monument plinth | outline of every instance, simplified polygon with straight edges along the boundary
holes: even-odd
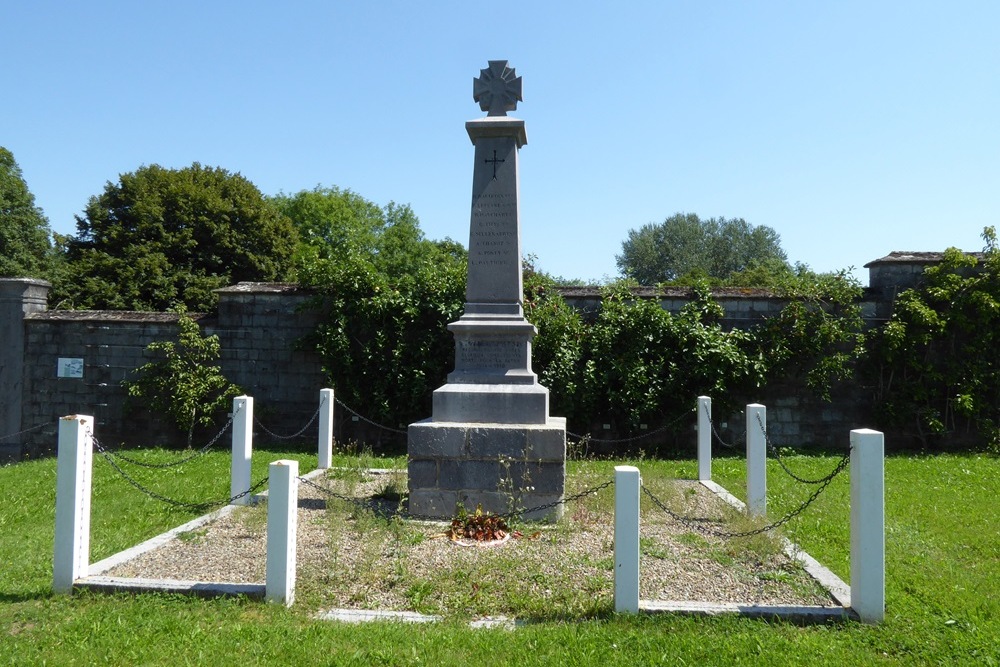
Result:
[[[527,143],[524,121],[505,116],[521,98],[521,80],[504,61],[491,61],[474,82],[474,98],[489,116],[465,123],[475,150],[466,301],[463,317],[447,326],[455,337],[455,366],[445,385],[434,391],[432,418],[409,426],[408,439],[410,512],[421,515],[451,517],[458,502],[470,510],[481,504],[486,512],[510,512],[512,499],[525,509],[563,499],[565,477],[565,418],[549,417],[548,392],[531,369],[531,341],[538,330],[524,318],[518,183],[518,150]],[[529,518],[557,518],[562,511],[559,506]]]

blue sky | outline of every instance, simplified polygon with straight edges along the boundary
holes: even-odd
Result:
[[[73,233],[76,216],[108,182],[147,163],[179,168],[196,162],[242,173],[268,195],[337,184],[380,203],[410,203],[428,237],[468,241],[473,150],[463,123],[482,114],[472,99],[472,80],[490,59],[506,59],[523,78],[524,100],[513,115],[526,121],[528,140],[520,155],[523,246],[546,271],[566,277],[598,279],[617,275],[615,258],[629,230],[683,211],[706,217],[738,217],[775,228],[790,259],[824,272],[852,267],[866,281],[862,265],[895,250],[982,249],[981,228],[1000,224],[1000,8],[997,2],[588,2],[214,2],[66,2],[9,0],[0,5],[0,144],[10,149],[56,232]]]

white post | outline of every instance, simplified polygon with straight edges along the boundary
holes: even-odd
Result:
[[[615,466],[615,515],[614,538],[615,571],[614,584],[614,602],[615,612],[637,613],[639,609],[639,567],[640,561],[639,538],[640,476],[638,468],[631,466]]]
[[[71,593],[74,581],[87,576],[89,567],[93,438],[94,417],[90,416],[75,415],[64,417],[59,421],[53,581],[53,590],[57,593]]]
[[[697,436],[698,476],[698,481],[710,481],[712,477],[712,460],[711,403],[711,398],[706,396],[699,396],[697,409],[698,413],[698,432]]]
[[[851,451],[850,470],[850,573],[851,605],[863,622],[876,623],[884,620],[885,604],[885,538],[884,515],[884,433],[867,429],[857,429],[850,432]]]
[[[280,460],[270,464],[269,471],[267,525],[265,600],[291,606],[294,600],[296,577],[296,546],[298,491],[298,462],[293,460]]]
[[[332,451],[334,420],[334,389],[325,388],[320,390],[318,448],[318,469],[329,469],[332,464]]]
[[[250,489],[251,483],[252,434],[253,424],[253,398],[248,396],[237,396],[233,401],[232,459],[231,468],[231,496],[236,496]],[[249,494],[231,503],[235,505],[247,505],[251,503]]]
[[[748,513],[753,516],[764,517],[766,513],[766,411],[765,405],[757,404],[749,404],[746,408],[747,454],[747,503]]]

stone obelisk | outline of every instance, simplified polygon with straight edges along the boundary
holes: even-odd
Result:
[[[524,121],[506,116],[521,99],[521,80],[505,61],[491,61],[474,81],[473,98],[488,116],[467,122],[465,127],[475,147],[466,302],[463,317],[447,326],[456,339],[455,366],[445,385],[434,391],[432,418],[408,426],[408,462],[410,512],[415,515],[452,517],[459,502],[470,511],[481,505],[484,510],[499,513],[555,503],[563,498],[565,483],[565,419],[549,416],[549,395],[531,368],[531,341],[538,330],[524,318],[518,187],[518,150],[527,143]],[[525,518],[558,518],[563,508],[558,505]]]

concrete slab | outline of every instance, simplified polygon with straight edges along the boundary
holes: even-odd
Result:
[[[161,592],[192,595],[205,598],[243,595],[255,599],[263,599],[265,594],[265,584],[247,584],[227,582],[204,582],[181,580],[126,578],[94,576],[74,581],[74,590],[91,590],[112,593],[126,592],[135,593]]]

